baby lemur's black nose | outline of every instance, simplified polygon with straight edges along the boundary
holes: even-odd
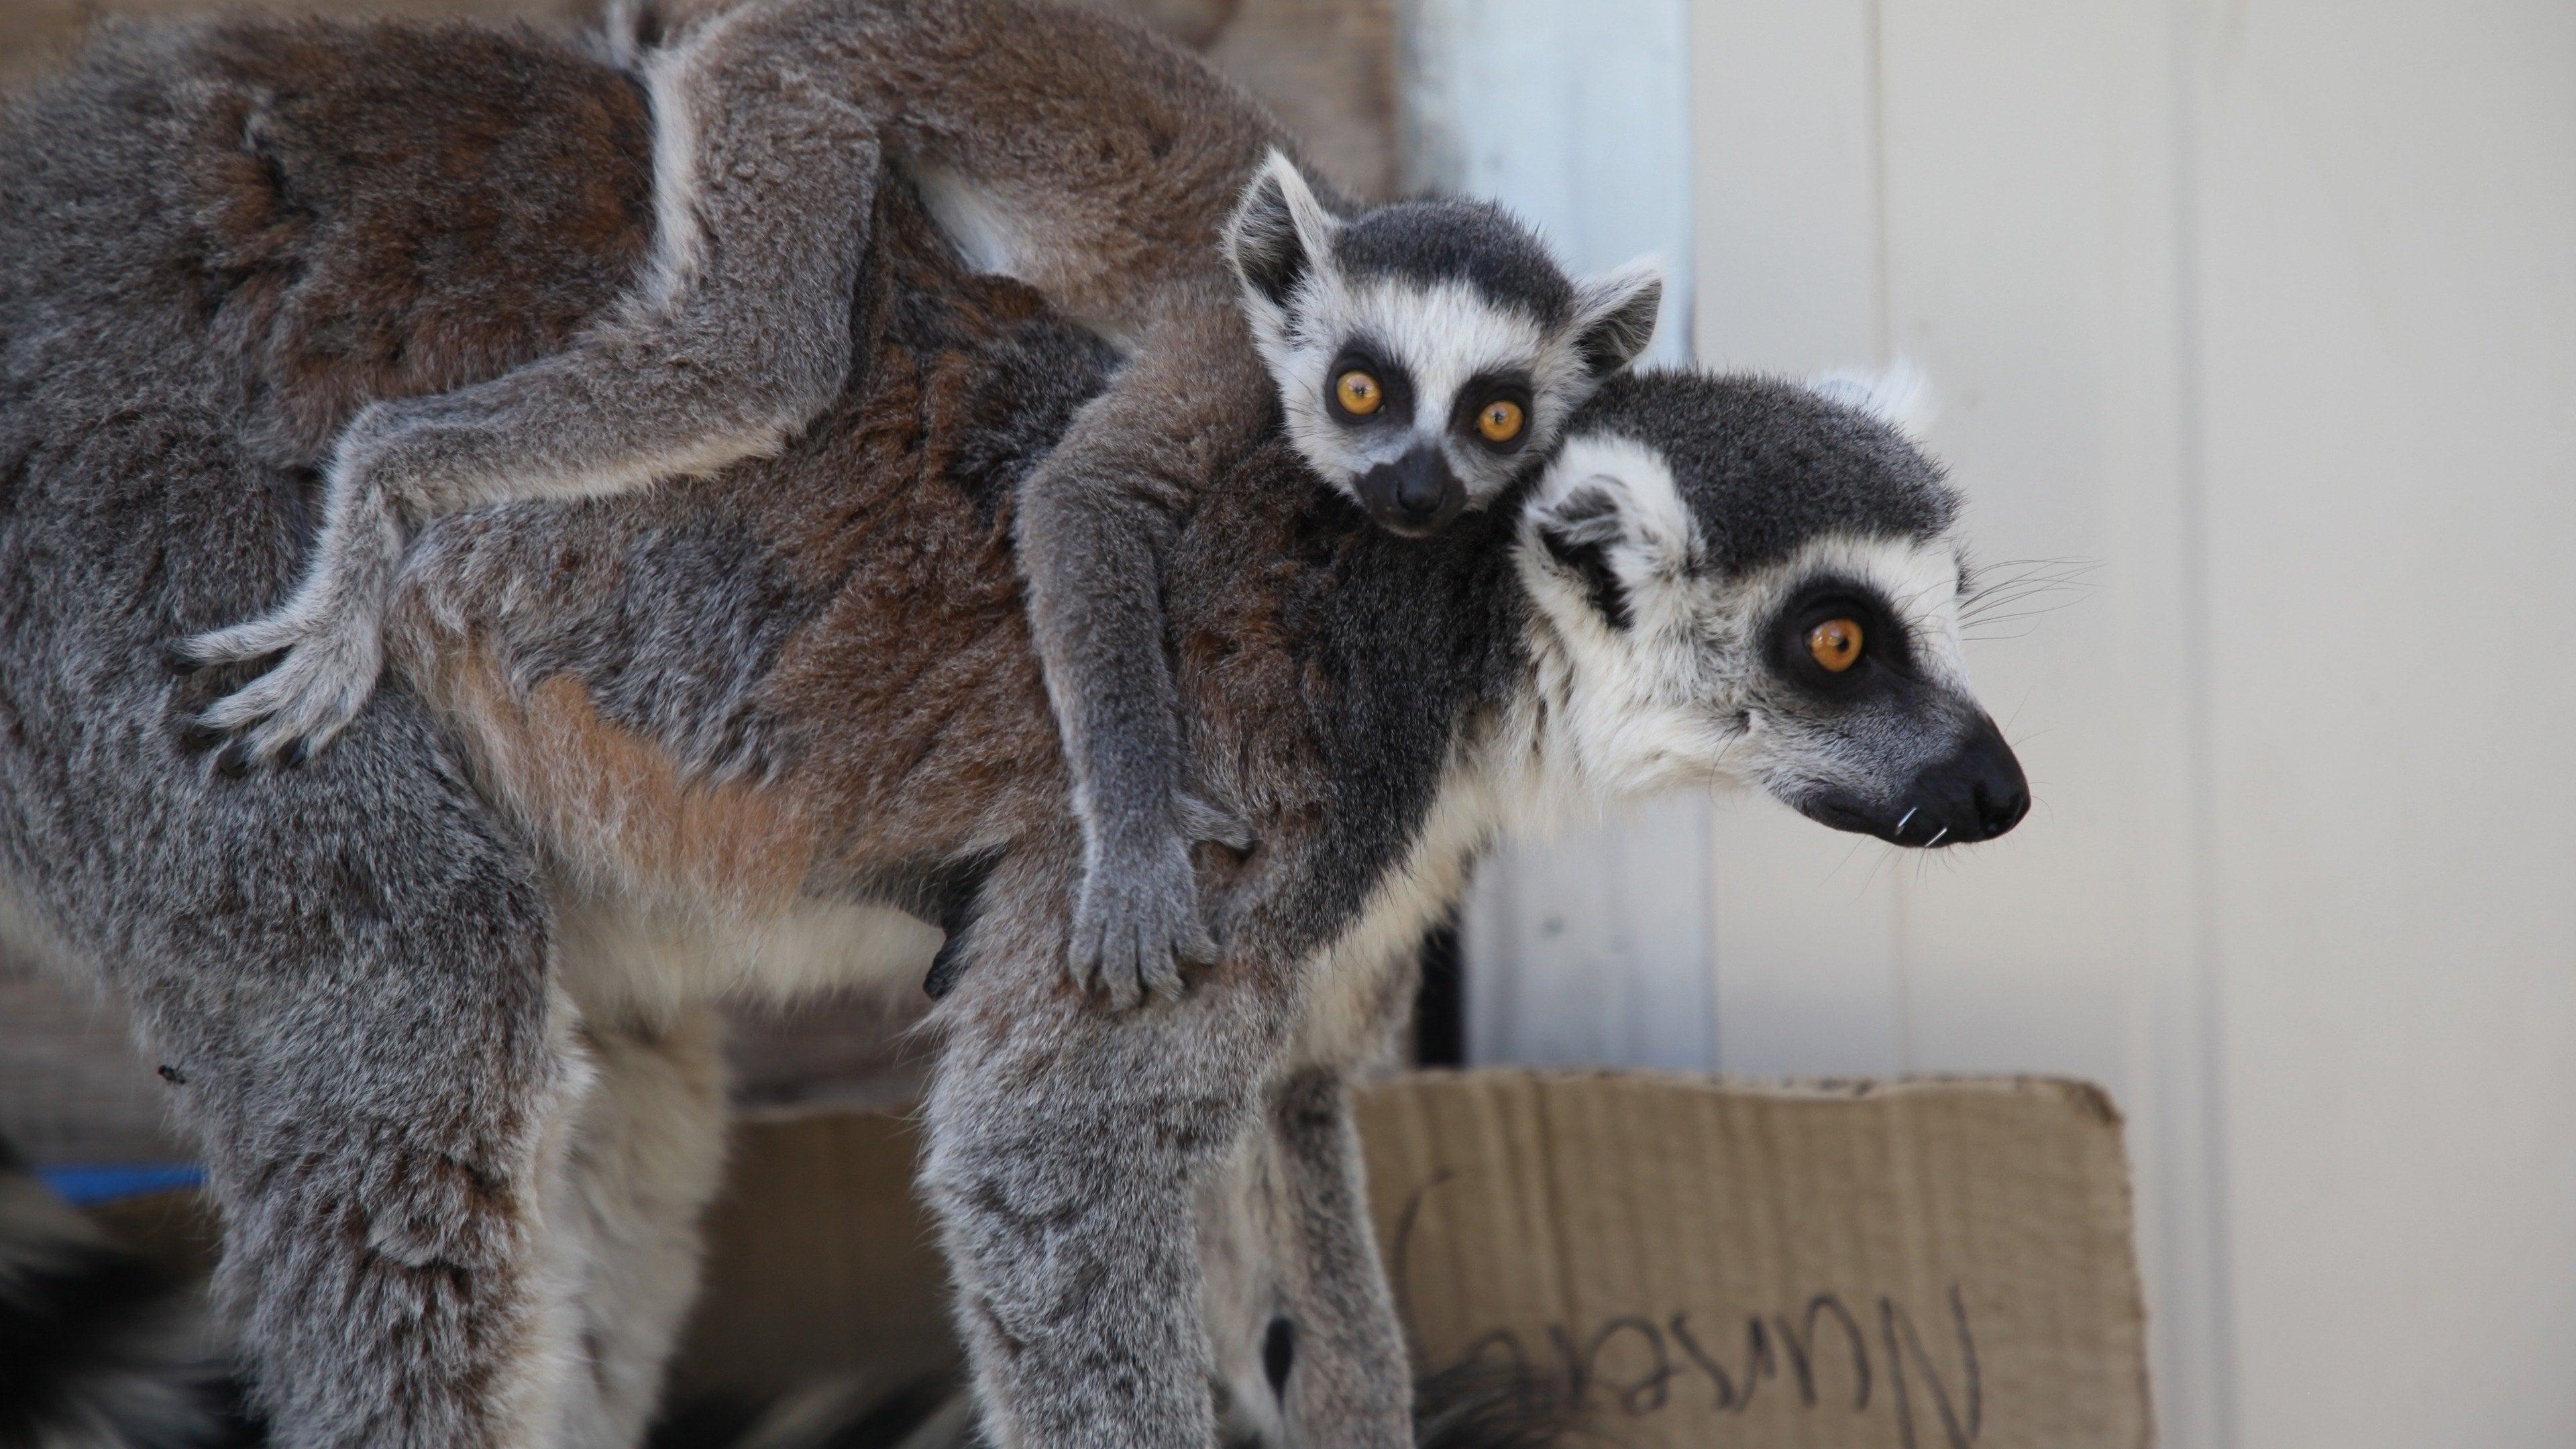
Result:
[[[1357,487],[1369,512],[1380,525],[1398,533],[1417,536],[1434,532],[1452,519],[1464,504],[1464,493],[1438,443],[1427,441],[1417,444],[1396,461],[1377,465],[1361,476]]]

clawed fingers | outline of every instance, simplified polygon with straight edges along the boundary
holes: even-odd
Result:
[[[1199,915],[1185,857],[1175,852],[1179,881],[1164,880],[1174,862],[1157,861],[1128,868],[1105,866],[1086,881],[1068,949],[1067,968],[1079,988],[1103,990],[1113,1010],[1134,1010],[1150,998],[1178,999],[1187,987],[1183,967],[1212,965],[1218,954],[1216,942]]]
[[[310,622],[287,610],[241,624],[163,643],[160,655],[166,667],[183,674],[224,665],[247,663],[284,652],[298,644],[313,631]]]
[[[299,765],[344,730],[372,691],[382,657],[371,630],[345,628],[311,635],[291,644],[273,668],[215,703],[181,728],[180,743],[199,752],[221,745],[213,764],[219,774],[238,778],[256,764]],[[236,638],[207,649],[208,635],[190,643],[185,652],[195,659],[240,645],[240,630],[218,631]]]

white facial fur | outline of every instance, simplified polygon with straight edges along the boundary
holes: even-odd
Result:
[[[1915,542],[1844,531],[1814,538],[1786,560],[1728,579],[1708,564],[1694,519],[1663,460],[1649,447],[1613,436],[1570,438],[1542,479],[1523,526],[1518,561],[1535,609],[1533,651],[1549,720],[1543,747],[1594,790],[1622,794],[1718,784],[1758,785],[1790,803],[1817,784],[1907,775],[1948,724],[1946,714],[1869,730],[1826,718],[1775,674],[1762,633],[1786,600],[1819,577],[1865,587],[1882,598],[1911,637],[1913,668],[1943,701],[1968,698],[1957,636],[1957,555],[1948,539]],[[1578,545],[1597,545],[1630,615],[1625,625],[1606,617],[1590,581],[1551,552],[1543,536],[1550,530]]]
[[[1282,245],[1278,224],[1254,225],[1254,198],[1275,187],[1305,266],[1284,302],[1247,283],[1242,296],[1255,339],[1280,394],[1290,442],[1321,476],[1356,500],[1355,480],[1428,442],[1438,448],[1466,494],[1465,507],[1481,508],[1499,494],[1533,457],[1541,456],[1603,376],[1581,356],[1585,336],[1611,316],[1642,308],[1645,323],[1626,338],[1621,360],[1644,345],[1660,290],[1659,270],[1649,258],[1578,285],[1569,317],[1552,327],[1524,308],[1496,301],[1465,281],[1426,283],[1395,276],[1348,276],[1334,261],[1333,239],[1344,224],[1320,203],[1292,162],[1275,152],[1253,182],[1227,239],[1239,267],[1255,233]],[[1363,351],[1390,372],[1400,372],[1410,390],[1410,418],[1402,425],[1354,425],[1336,414],[1329,399],[1342,356]],[[1458,435],[1453,423],[1464,389],[1480,377],[1507,377],[1527,384],[1529,396],[1523,433],[1512,448],[1499,451]]]
[[[1318,474],[1345,490],[1360,475],[1426,442],[1439,446],[1468,491],[1470,508],[1488,503],[1535,450],[1543,450],[1592,386],[1567,329],[1553,334],[1520,310],[1493,304],[1463,281],[1424,286],[1401,278],[1349,278],[1325,261],[1315,266],[1288,309],[1254,323],[1266,362],[1280,391],[1290,439]],[[1412,418],[1406,427],[1354,428],[1334,417],[1327,399],[1337,358],[1355,342],[1404,374],[1412,387]],[[1461,390],[1480,375],[1519,373],[1530,381],[1531,399],[1524,441],[1509,454],[1498,454],[1457,436],[1450,426]]]

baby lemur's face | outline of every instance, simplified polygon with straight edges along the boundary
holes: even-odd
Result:
[[[1398,203],[1342,220],[1325,210],[1287,159],[1275,156],[1248,189],[1227,238],[1251,323],[1282,400],[1289,437],[1310,466],[1392,532],[1414,535],[1433,533],[1465,510],[1485,506],[1553,445],[1566,420],[1606,377],[1627,366],[1652,336],[1661,287],[1653,268],[1638,265],[1588,283],[1570,280],[1528,229],[1488,204],[1445,201]]]
[[[1615,378],[1577,417],[1529,502],[1518,561],[1534,604],[1533,635],[1554,744],[1590,784],[1626,792],[1723,781],[1755,785],[1821,823],[1915,847],[1989,840],[2014,828],[2030,804],[2021,766],[1965,680],[1957,629],[1963,571],[1952,529],[1957,503],[1934,464],[1872,407],[1787,383],[1670,372]]]

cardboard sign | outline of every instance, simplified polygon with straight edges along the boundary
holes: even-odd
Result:
[[[1367,1094],[1361,1116],[1380,1238],[1418,1356],[1428,1368],[1479,1357],[1516,1361],[1565,1377],[1606,1436],[1631,1446],[1891,1446],[1895,1449],[2135,1449],[2150,1442],[2142,1300],[2130,1244],[2130,1204],[2117,1115],[2095,1088],[2033,1079],[1747,1088],[1669,1076],[1481,1073],[1414,1075]]]

